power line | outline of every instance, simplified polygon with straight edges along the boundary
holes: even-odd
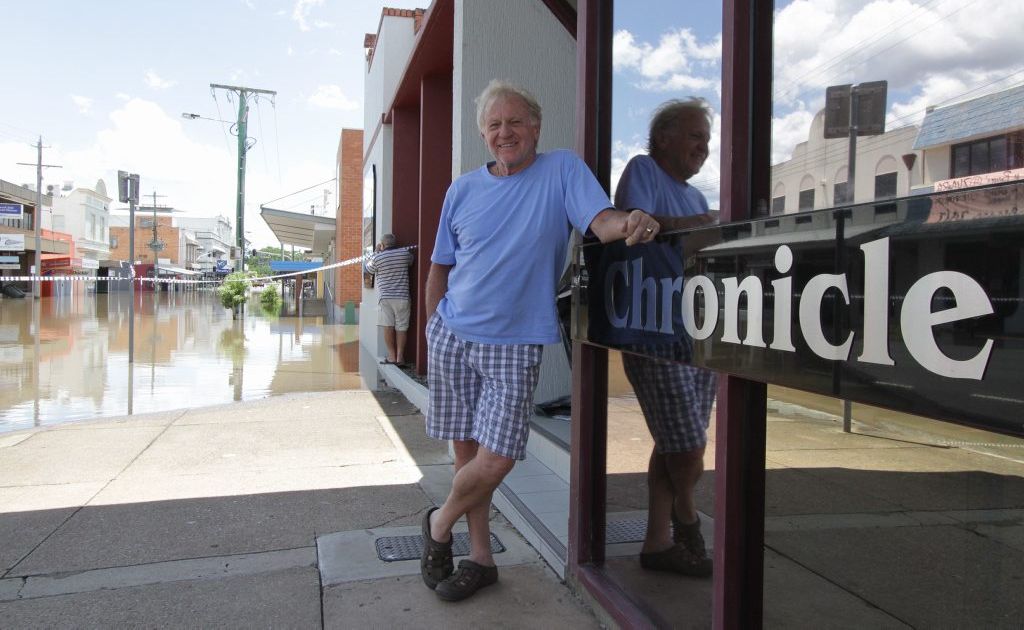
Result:
[[[259,105],[260,99],[256,98],[254,101],[256,105],[258,122],[261,138],[266,138],[262,126],[262,116],[261,109]],[[266,142],[261,143],[261,152],[263,156],[265,168],[269,173],[269,165],[266,153]]]
[[[219,107],[219,101],[216,95],[216,91],[213,89],[211,89],[211,94],[215,103],[216,108],[218,113],[218,120],[222,121],[221,127],[226,146],[229,152],[231,151],[230,142],[228,138],[228,132],[223,121],[224,120]]]
[[[281,185],[282,178],[281,176],[280,143],[278,129],[276,105],[276,99],[272,99],[271,103],[274,114],[275,147],[277,160],[278,174],[278,184]]]
[[[264,206],[275,202],[312,189],[328,183],[334,182],[337,178],[333,177],[331,178],[310,186],[293,192],[269,201],[263,202],[259,205]]]

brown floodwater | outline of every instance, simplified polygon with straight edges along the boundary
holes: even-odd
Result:
[[[0,299],[0,432],[93,418],[112,417],[249,400],[288,393],[363,388],[358,372],[358,326],[327,323],[321,316],[293,317],[264,312],[256,299],[250,301],[243,318],[233,320],[231,312],[221,306],[214,290],[136,294],[133,362],[129,362],[130,299],[127,293],[84,294],[38,299]],[[295,311],[286,301],[282,313]]]

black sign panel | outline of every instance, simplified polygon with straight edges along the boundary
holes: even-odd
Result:
[[[622,350],[685,362],[751,379],[1024,436],[1024,221],[1018,212],[1024,197],[1024,183],[1007,185],[906,198],[842,209],[787,215],[695,231],[663,234],[657,242],[640,246],[585,244],[578,259],[574,292],[574,338]]]

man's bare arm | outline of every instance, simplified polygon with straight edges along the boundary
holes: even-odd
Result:
[[[445,294],[447,290],[448,282],[448,276],[453,266],[431,263],[425,288],[425,299],[426,315],[428,319],[435,311],[438,304]]]
[[[627,212],[611,208],[607,208],[599,213],[590,224],[590,230],[603,243],[624,239],[626,245],[649,242],[657,235],[661,228],[657,220],[642,210],[637,209]]]

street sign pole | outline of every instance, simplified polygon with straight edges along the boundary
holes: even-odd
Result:
[[[34,218],[35,254],[34,259],[35,275],[40,278],[42,274],[41,263],[41,233],[42,211],[42,140],[40,135],[37,145],[37,169],[36,192],[36,206]],[[34,284],[33,289],[33,295],[35,299],[41,298],[41,290],[42,282],[37,280]]]

